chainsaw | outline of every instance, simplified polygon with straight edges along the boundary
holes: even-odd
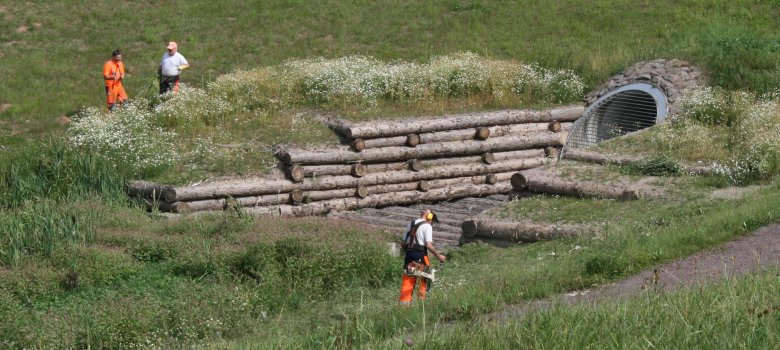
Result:
[[[423,264],[413,261],[408,264],[406,271],[406,274],[409,276],[419,277],[428,280],[429,284],[435,281],[435,275],[436,269],[431,269]]]

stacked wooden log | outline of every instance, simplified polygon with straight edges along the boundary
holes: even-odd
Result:
[[[334,118],[327,121],[328,125],[347,140],[348,145],[322,149],[305,149],[283,146],[276,147],[275,155],[283,164],[288,179],[259,179],[215,182],[183,187],[157,186],[155,193],[159,193],[156,206],[161,210],[180,213],[205,210],[221,210],[243,206],[247,212],[263,214],[316,215],[331,211],[395,205],[506,193],[511,192],[510,177],[518,171],[538,167],[552,160],[564,143],[572,122],[583,113],[583,106],[567,106],[548,110],[510,110],[408,120],[351,124]],[[148,197],[150,184],[144,184],[144,188],[134,188],[128,191]]]

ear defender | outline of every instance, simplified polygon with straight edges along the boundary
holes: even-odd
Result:
[[[431,221],[435,216],[432,212],[428,212],[430,213],[426,214],[426,220]]]

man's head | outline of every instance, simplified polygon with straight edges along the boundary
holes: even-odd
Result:
[[[169,53],[176,53],[177,49],[177,43],[172,41],[168,43],[167,47],[166,47]]]
[[[117,62],[122,60],[122,53],[120,49],[117,49],[112,52],[112,61],[113,59],[116,63]]]
[[[421,216],[422,218],[430,223],[438,223],[439,221],[435,213],[430,209],[426,209],[422,211]]]

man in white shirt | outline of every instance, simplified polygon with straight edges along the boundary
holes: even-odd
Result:
[[[438,252],[433,244],[432,233],[432,223],[438,222],[436,215],[430,209],[426,209],[421,212],[421,217],[415,220],[408,225],[404,234],[402,243],[405,253],[404,270],[408,271],[410,264],[419,264],[427,268],[431,265],[428,256],[429,251],[442,262],[446,261],[446,256]],[[419,278],[404,273],[402,280],[401,294],[399,298],[399,304],[404,305],[410,305],[414,288]],[[422,280],[418,288],[418,298],[425,301],[427,288],[427,282]]]
[[[179,89],[179,75],[181,71],[190,67],[190,66],[184,56],[177,52],[177,42],[169,42],[166,51],[163,56],[158,69],[159,85],[159,94],[162,95],[170,91],[177,93]]]

